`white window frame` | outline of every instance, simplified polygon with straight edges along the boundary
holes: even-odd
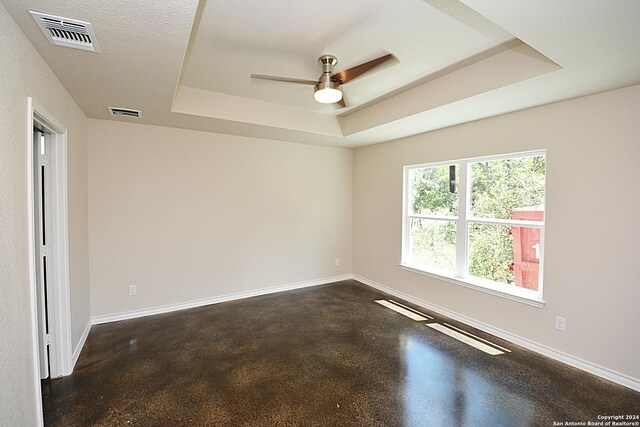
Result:
[[[546,161],[546,150],[531,151],[463,159],[404,166],[403,170],[402,251],[400,267],[405,270],[420,274],[512,300],[539,307],[543,306],[544,226],[546,218],[546,199],[545,202],[545,214],[542,221],[532,221],[473,217],[469,212],[470,200],[470,168],[472,163],[536,156],[544,156]],[[472,223],[511,226],[522,226],[540,229],[539,270],[538,291],[508,285],[477,277],[469,276],[468,267],[469,225]],[[423,214],[413,214],[411,206],[412,200],[411,194],[412,184],[409,178],[411,171],[415,169],[455,165],[459,169],[458,196],[458,216],[447,216]],[[455,221],[457,225],[456,244],[456,268],[453,274],[415,263],[410,258],[410,222],[412,218],[422,218],[436,220],[446,220]],[[545,200],[546,198],[546,167],[545,163]]]

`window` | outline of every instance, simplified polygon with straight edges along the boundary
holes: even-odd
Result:
[[[541,151],[404,167],[404,188],[402,265],[410,269],[435,275],[468,286],[527,300],[542,301],[542,262],[544,227],[545,176],[546,163],[545,152]]]

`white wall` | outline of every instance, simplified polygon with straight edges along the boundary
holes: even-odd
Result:
[[[0,3],[0,26],[2,33],[0,40],[0,332],[0,421],[3,425],[34,427],[36,411],[35,400],[37,391],[34,376],[33,361],[35,356],[32,351],[29,282],[27,164],[28,112],[27,97],[31,96],[68,129],[68,194],[72,343],[75,348],[89,319],[89,294],[88,277],[86,119],[84,115]]]
[[[119,122],[89,119],[89,186],[91,309],[93,316],[108,315],[347,274],[352,271],[352,150],[322,147]],[[130,297],[127,293],[128,284],[137,284],[138,295]],[[334,265],[335,257],[342,259],[339,268]]]
[[[640,375],[638,327],[640,323],[640,269],[638,265],[640,250],[640,86],[629,88],[549,105],[466,124],[396,141],[359,149],[354,153],[354,273],[371,280],[452,311],[637,379]],[[400,269],[402,204],[402,169],[405,165],[547,148],[547,190],[544,289],[545,307],[537,308]],[[567,332],[554,331],[554,319],[557,314],[567,319]]]

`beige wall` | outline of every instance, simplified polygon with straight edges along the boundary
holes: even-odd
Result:
[[[640,269],[637,264],[640,253],[640,166],[640,85],[620,90],[513,113],[396,141],[355,150],[354,159],[354,273],[384,285],[519,336],[638,379],[640,375],[638,327],[640,323]],[[401,254],[401,235],[402,169],[404,165],[547,148],[547,202],[544,286],[545,307],[537,308],[403,270],[398,267]],[[563,333],[553,329],[556,314],[567,318],[567,331]]]
[[[92,315],[97,316],[143,309],[351,273],[352,203],[352,150],[322,147],[152,126],[90,119],[89,124],[89,184],[91,300]],[[138,285],[138,295],[130,297],[127,293],[129,283]],[[334,265],[335,257],[342,259],[339,268]]]
[[[28,126],[27,121],[27,97],[31,96],[68,129],[68,170],[69,230],[72,342],[75,348],[89,319],[89,301],[87,240],[87,204],[86,119],[84,115],[8,14],[0,3],[0,26],[2,33],[0,40],[0,326],[0,421],[2,425],[30,427],[36,425],[35,397],[37,392],[34,377],[31,331],[28,238],[27,151]]]

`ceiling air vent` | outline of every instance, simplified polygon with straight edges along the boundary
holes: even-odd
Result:
[[[142,113],[140,110],[136,110],[124,108],[114,107],[107,107],[107,108],[111,115],[138,118],[142,117]]]
[[[90,23],[31,11],[30,12],[32,16],[51,44],[56,45],[99,53],[100,52],[94,32]]]

